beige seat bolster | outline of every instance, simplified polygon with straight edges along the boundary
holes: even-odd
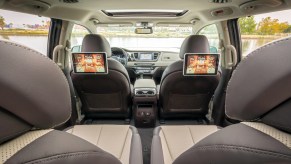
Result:
[[[266,134],[272,137],[285,145],[289,148],[291,149],[291,135],[287,133],[270,126],[263,123],[255,122],[242,122],[242,124],[249,126]]]
[[[66,131],[67,132],[77,136],[97,146],[107,152],[113,155],[120,160],[123,164],[127,164],[129,163],[132,135],[132,131],[129,125],[77,125]]]
[[[13,140],[9,141],[5,143],[0,146],[0,163],[4,163],[11,157],[23,148],[25,147],[37,139],[48,133],[52,131],[51,129],[47,130],[41,130],[31,131],[24,134],[20,136]]]
[[[215,132],[219,129],[217,126],[211,125],[184,125],[182,126],[161,126],[160,128],[159,135],[161,140],[161,144],[163,152],[164,164],[168,164],[172,163],[175,159],[198,142],[209,135]]]

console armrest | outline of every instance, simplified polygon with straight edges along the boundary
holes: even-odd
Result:
[[[156,84],[155,84],[154,80],[150,79],[140,79],[136,80],[136,81],[134,85],[134,88],[156,88]]]

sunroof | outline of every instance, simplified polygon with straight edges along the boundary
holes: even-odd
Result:
[[[140,9],[142,10],[102,10],[102,12],[108,16],[115,17],[177,17],[182,16],[189,10],[146,10]]]

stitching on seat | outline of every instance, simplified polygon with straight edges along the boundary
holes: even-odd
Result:
[[[47,157],[38,159],[31,161],[25,162],[25,164],[35,164],[44,163],[54,160],[62,159],[67,158],[79,156],[96,155],[105,154],[102,152],[75,152],[73,153],[71,153],[59,154]]]
[[[256,55],[253,54],[257,54],[260,51],[266,49],[266,48],[276,46],[276,45],[281,43],[282,42],[288,41],[291,40],[291,37],[287,37],[287,38],[280,40],[275,41],[257,49],[252,52],[243,59],[245,60],[243,60],[239,63],[238,64],[236,68],[233,72],[231,78],[230,78],[226,88],[227,91],[231,86],[231,81],[235,78],[233,78],[234,76],[241,67],[241,65],[247,61],[248,61]],[[256,121],[260,119],[258,116],[258,118],[250,119],[246,120],[233,117],[228,115],[226,111],[227,110],[225,107],[225,113],[227,116],[228,117],[232,119],[243,121]],[[226,97],[229,96],[228,92],[226,92]]]
[[[120,160],[123,154],[126,143],[128,137],[129,129],[130,128],[128,128],[125,139],[123,144],[122,151],[119,157]],[[131,138],[131,144],[133,139],[134,138]]]
[[[99,134],[97,140],[96,146],[100,147],[99,146],[98,143],[99,145],[99,142],[103,128],[104,125],[101,125],[100,133]]]
[[[193,145],[195,144],[194,138],[193,138],[190,127],[188,126],[186,126],[188,129],[192,139]]]
[[[161,128],[162,133],[163,133],[164,139],[166,143],[166,145],[168,149],[171,159],[172,162],[173,160],[173,158],[171,150],[169,149],[168,142],[166,138],[166,136],[164,132],[163,132],[163,128]]]
[[[15,43],[10,41],[0,40],[0,43],[4,43],[4,44],[13,46],[18,47],[22,49],[27,50],[35,54],[39,55],[51,63],[52,63],[57,67],[58,73],[62,76],[63,80],[67,81],[65,83],[65,84],[67,87],[67,89],[70,96],[70,89],[68,81],[63,72],[58,65],[46,56],[45,56],[39,52],[24,46],[20,44]],[[70,114],[68,118],[66,120],[59,124],[59,125],[64,123],[71,118],[71,112],[69,112]],[[55,123],[54,126],[56,126]]]
[[[258,154],[262,154],[276,157],[288,159],[291,159],[291,156],[289,155],[283,154],[276,152],[269,151],[260,149],[253,148],[240,146],[230,145],[213,145],[209,146],[203,146],[194,148],[189,150],[189,151],[204,150],[211,150],[220,151],[220,149],[231,151],[232,150],[236,150],[241,151],[254,153]]]

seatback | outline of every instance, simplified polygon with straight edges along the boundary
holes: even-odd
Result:
[[[247,56],[244,60],[239,63],[230,80],[226,92],[226,114],[229,118],[241,121],[241,123],[229,126],[218,131],[207,137],[185,152],[177,158],[174,164],[184,164],[194,161],[198,163],[234,163],[238,164],[249,163],[291,163],[291,123],[290,119],[291,111],[291,63],[290,65],[291,57],[290,53],[291,37],[273,42],[258,49]]]
[[[0,163],[93,163],[97,161],[101,163],[111,163],[116,164],[120,163],[118,159],[86,141],[65,132],[50,129],[67,121],[71,115],[71,104],[70,93],[68,83],[61,69],[52,60],[37,52],[21,45],[8,41],[0,40],[0,96]]]
[[[205,116],[208,111],[208,105],[213,94],[219,82],[220,74],[213,76],[183,76],[183,61],[185,53],[210,53],[209,45],[208,41],[206,37],[202,35],[191,35],[185,39],[181,47],[179,56],[182,60],[177,61],[167,67],[164,72],[161,79],[160,88],[159,98],[161,107],[160,113],[161,117],[165,118],[184,117],[182,118],[191,117],[201,117]]]
[[[125,118],[129,117],[130,111],[129,109],[131,105],[131,86],[129,77],[127,72],[125,68],[122,64],[115,60],[110,58],[111,56],[111,51],[110,46],[108,42],[103,36],[94,34],[88,34],[84,39],[82,45],[82,52],[106,52],[108,59],[108,74],[76,74],[72,71],[71,75],[73,83],[81,99],[82,103],[82,109],[86,116],[90,118],[114,118],[116,117],[121,118]]]

